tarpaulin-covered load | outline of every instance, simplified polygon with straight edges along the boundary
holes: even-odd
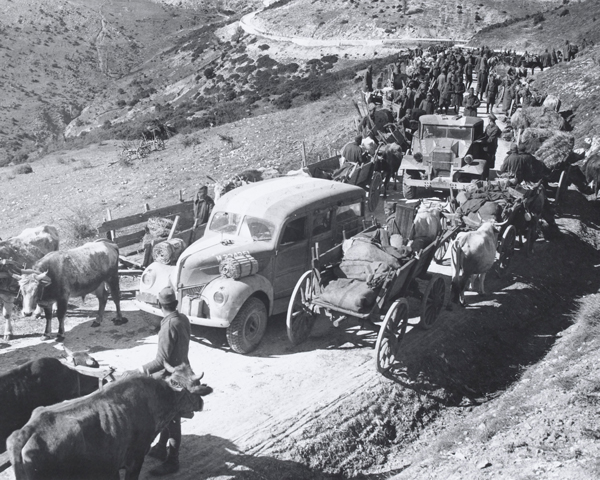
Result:
[[[329,283],[320,295],[321,300],[345,309],[360,312],[367,310],[372,306],[385,279],[389,273],[401,267],[408,259],[409,251],[405,249],[399,250],[392,247],[383,247],[379,241],[381,231],[376,231],[369,235],[360,234],[346,241],[343,248],[344,254],[343,260],[335,271],[337,279]]]

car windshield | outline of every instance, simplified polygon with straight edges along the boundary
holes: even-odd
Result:
[[[471,140],[472,130],[471,128],[448,128],[447,138],[462,140]]]
[[[257,241],[271,241],[274,235],[275,227],[271,222],[258,218],[250,216],[243,217],[239,214],[227,212],[216,212],[213,217],[209,227],[209,231],[228,234],[250,239]]]
[[[423,125],[421,138],[447,138],[461,140],[471,140],[472,132],[472,128],[468,127],[453,127],[434,125]]]

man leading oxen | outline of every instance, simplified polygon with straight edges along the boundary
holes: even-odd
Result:
[[[89,479],[119,479],[119,469],[126,468],[125,478],[129,480],[138,479],[146,455],[154,438],[175,416],[193,417],[194,412],[203,410],[203,396],[213,392],[211,388],[200,383],[201,375],[195,376],[189,365],[183,364],[175,368],[165,365],[171,375],[164,380],[140,374],[123,378],[106,386],[95,394],[49,407],[41,407],[35,410],[26,425],[12,434],[7,441],[7,447],[17,480],[50,479],[72,480]]]
[[[452,282],[452,301],[465,307],[464,291],[469,281],[474,288],[478,281],[480,294],[485,294],[484,286],[485,276],[494,264],[496,258],[497,240],[498,235],[495,229],[496,224],[492,221],[485,221],[476,231],[460,232],[450,246],[451,254]]]
[[[119,252],[117,245],[107,240],[98,240],[70,250],[50,253],[34,264],[32,270],[24,270],[21,275],[13,275],[19,282],[20,290],[23,296],[23,315],[30,316],[38,304],[43,307],[46,319],[46,326],[43,337],[49,339],[51,335],[52,306],[56,302],[59,325],[57,340],[61,342],[64,338],[64,322],[69,298],[82,297],[93,292],[99,299],[99,312],[91,327],[100,327],[108,298],[107,285],[116,307],[117,317],[112,321],[116,325],[121,325],[127,322],[126,318],[122,317],[120,309],[120,297],[118,267]]]
[[[4,340],[10,340],[13,334],[11,317],[15,299],[18,293],[19,287],[17,281],[12,278],[11,273],[19,272],[23,268],[30,268],[47,253],[58,250],[59,244],[58,230],[54,226],[44,225],[39,227],[25,229],[20,235],[0,242],[0,300],[3,305],[3,315],[5,319],[5,325]]]

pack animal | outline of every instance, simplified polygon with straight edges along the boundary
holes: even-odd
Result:
[[[478,281],[480,294],[485,294],[484,286],[485,276],[494,264],[496,256],[497,234],[493,220],[482,223],[476,231],[460,232],[450,245],[451,255],[452,281],[452,301],[465,307],[464,291],[469,280],[474,287]]]
[[[47,253],[58,250],[59,244],[59,236],[56,228],[48,225],[25,229],[21,234],[5,241],[0,241],[0,260],[2,264],[0,268],[0,300],[3,305],[2,313],[5,319],[4,340],[11,340],[13,333],[11,318],[15,300],[19,289],[18,282],[10,275],[18,272],[23,268],[30,268]]]
[[[117,326],[128,321],[121,316],[118,268],[119,251],[117,245],[106,240],[98,240],[70,250],[50,253],[34,264],[32,270],[24,270],[21,275],[12,275],[18,280],[23,299],[23,315],[30,316],[38,304],[43,307],[46,320],[44,338],[50,338],[51,332],[52,304],[56,303],[59,326],[57,338],[60,341],[64,339],[64,323],[69,297],[82,297],[93,292],[99,299],[99,309],[96,319],[92,324],[94,328],[101,324],[108,297],[107,285],[117,310],[117,316],[113,321]]]
[[[165,365],[170,374],[165,380],[141,375],[124,377],[91,395],[57,405],[36,409],[27,424],[8,438],[7,447],[17,480],[61,479],[65,480],[90,479],[119,479],[119,469],[126,468],[125,478],[129,480],[138,479],[146,455],[154,438],[176,416],[191,418],[195,412],[203,409],[203,397],[213,391],[210,387],[200,384],[201,376],[195,376],[189,365],[183,364],[174,369]]]
[[[7,438],[14,431],[22,427],[26,424],[35,408],[42,406],[46,406],[91,393],[98,388],[98,382],[96,378],[82,375],[62,363],[56,358],[45,357],[31,361],[0,375],[0,403],[2,407],[0,411],[0,453],[4,452]]]
[[[376,155],[375,170],[384,173],[384,197],[387,197],[387,190],[391,179],[393,179],[395,191],[397,188],[397,175],[403,156],[402,150],[399,144],[395,143],[390,143],[382,146],[377,150],[381,155]]]

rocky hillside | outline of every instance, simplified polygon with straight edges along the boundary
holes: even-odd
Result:
[[[138,68],[167,46],[171,46],[177,39],[211,23],[224,20],[216,1],[207,2],[191,11],[163,3],[154,3],[147,0],[86,1],[46,0],[0,0],[0,9],[3,13],[0,23],[0,57],[3,67],[0,77],[4,89],[0,107],[0,165],[12,160],[22,161],[24,155],[35,151],[52,140],[61,139],[66,126],[80,115],[87,105],[97,98],[115,90],[114,82]]]
[[[537,0],[524,2],[519,0],[466,0],[453,2],[434,0],[423,0],[419,1],[377,0],[370,1],[352,0],[284,0],[275,3],[256,16],[252,21],[257,28],[282,36],[297,36],[318,39],[369,39],[402,38],[446,38],[460,40],[468,40],[477,31],[491,24],[525,16],[561,4],[558,0]]]
[[[600,42],[600,29],[598,25],[600,18],[600,3],[594,0],[587,0],[582,2],[566,2],[555,8],[523,18],[500,22],[479,31],[471,40],[470,44],[476,46],[484,44],[496,49],[514,49],[518,51],[543,52],[545,48],[562,48],[566,40],[581,46],[583,41],[596,43]]]

